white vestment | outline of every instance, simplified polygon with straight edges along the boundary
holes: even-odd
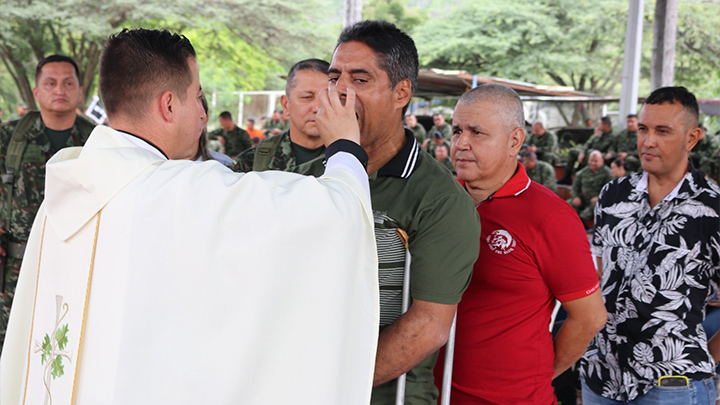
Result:
[[[377,259],[368,186],[359,161],[342,151],[329,159],[324,177],[316,178],[281,172],[235,174],[217,162],[170,161],[129,141],[127,135],[98,125],[83,148],[63,149],[48,162],[45,199],[34,223],[23,262],[0,364],[0,404],[41,403],[51,397],[54,403],[101,404],[361,404],[369,403],[378,334],[378,296]]]

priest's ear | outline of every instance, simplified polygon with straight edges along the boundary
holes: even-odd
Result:
[[[163,118],[163,121],[168,122],[172,122],[174,117],[177,112],[178,105],[177,104],[179,100],[172,91],[166,89],[156,100],[156,105]]]

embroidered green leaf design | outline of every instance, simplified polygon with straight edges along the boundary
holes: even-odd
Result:
[[[64,367],[62,363],[62,359],[60,355],[57,355],[51,364],[52,375],[54,379],[63,375],[64,373]]]
[[[67,334],[68,332],[68,324],[65,324],[56,331],[56,340],[58,344],[58,348],[63,351],[68,342]]]
[[[49,359],[52,348],[49,336],[50,335],[46,334],[43,340],[42,347],[41,364],[45,364],[45,362]]]

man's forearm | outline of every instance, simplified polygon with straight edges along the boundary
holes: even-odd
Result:
[[[560,329],[554,341],[555,355],[553,369],[553,378],[558,376],[573,365],[584,353],[593,338],[606,322],[607,315],[599,289],[592,294],[574,301],[564,302],[563,306],[568,313],[568,317]]]
[[[373,386],[377,386],[392,380],[406,372],[436,351],[446,343],[457,305],[445,305],[415,300],[408,312],[400,317],[382,331],[379,338]]]
[[[708,349],[713,359],[714,364],[720,361],[720,332],[714,334],[708,341]]]

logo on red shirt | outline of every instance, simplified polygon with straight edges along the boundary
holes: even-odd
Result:
[[[507,254],[512,252],[516,246],[516,242],[507,230],[495,230],[488,236],[486,240],[490,248],[494,253],[501,254]]]

